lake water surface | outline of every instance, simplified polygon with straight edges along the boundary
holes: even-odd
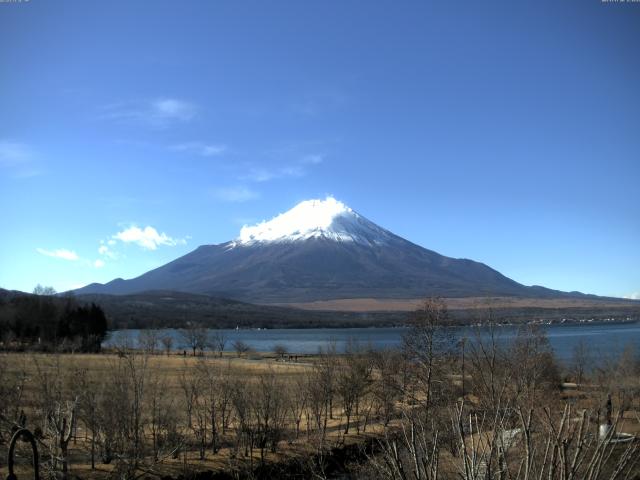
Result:
[[[354,341],[360,345],[380,349],[400,347],[403,337],[407,332],[407,328],[370,328],[328,329],[279,329],[247,330],[222,330],[227,340],[226,350],[232,350],[232,343],[239,339],[258,352],[272,352],[275,345],[284,345],[290,353],[313,354],[333,342],[339,352],[343,352],[349,342]],[[582,341],[587,345],[590,356],[594,358],[610,356],[620,352],[629,344],[640,347],[640,323],[582,323],[578,324],[546,325],[540,326],[546,333],[552,348],[560,361],[567,362],[571,359],[575,345]],[[113,346],[126,341],[135,347],[140,330],[119,330],[113,332],[105,342],[104,346]],[[174,340],[174,349],[188,349],[179,330],[167,329],[160,332],[160,336],[170,335]],[[450,329],[455,339],[476,338],[475,328],[470,327],[454,327]],[[497,329],[500,341],[508,342],[517,335],[517,326],[502,326]],[[483,329],[480,335],[488,335],[488,330]]]

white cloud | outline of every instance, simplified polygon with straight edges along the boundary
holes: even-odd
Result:
[[[11,167],[22,164],[29,161],[32,157],[32,152],[30,147],[23,143],[12,142],[4,140],[0,140],[0,166],[7,167]]]
[[[160,98],[162,99],[157,99],[151,102],[151,109],[154,115],[159,118],[171,119],[183,121],[190,121],[196,114],[197,109],[194,105],[188,102],[176,99],[168,98]]]
[[[349,99],[345,93],[337,90],[326,90],[322,91],[309,92],[302,96],[297,102],[292,105],[292,111],[295,113],[308,116],[314,116],[326,112],[340,109],[348,103]]]
[[[18,169],[13,174],[13,178],[29,178],[38,176],[43,174],[44,172],[42,169],[24,166],[26,167]]]
[[[197,114],[198,110],[197,106],[190,102],[174,98],[159,98],[149,101],[141,101],[123,102],[110,105],[103,108],[102,118],[110,119],[130,123],[138,123],[160,128],[166,127],[171,124],[180,122],[185,123],[191,121]]]
[[[248,173],[240,177],[241,180],[247,180],[255,182],[264,182],[272,180],[279,177],[279,173],[274,171],[263,168],[251,168]]]
[[[211,144],[200,142],[188,142],[185,143],[174,145],[168,148],[174,151],[187,153],[207,157],[217,156],[222,154],[227,151],[227,147],[225,145]]]
[[[254,167],[250,168],[246,174],[240,176],[239,179],[242,180],[260,183],[283,178],[297,178],[305,176],[308,172],[309,168],[322,163],[324,159],[324,155],[320,154],[306,154],[284,166],[276,168]]]
[[[98,253],[104,257],[114,260],[118,258],[118,254],[108,247],[116,244],[115,240],[112,239],[107,241],[107,245],[103,240],[100,241],[100,245],[98,248]]]
[[[233,223],[242,227],[243,226],[250,225],[256,223],[256,219],[253,217],[237,217],[232,219]]]
[[[310,155],[306,155],[301,159],[301,163],[309,165],[316,165],[322,163],[324,159],[324,156],[320,154],[308,154]]]
[[[635,292],[628,295],[624,296],[624,298],[629,299],[636,300],[640,300],[640,290],[639,292]]]
[[[234,187],[225,187],[216,189],[212,191],[213,196],[219,200],[227,202],[232,202],[236,203],[243,202],[255,199],[259,197],[259,193],[244,186],[238,186]]]
[[[97,259],[93,262],[87,259],[83,259],[78,256],[75,251],[64,249],[48,250],[41,248],[37,248],[36,251],[41,254],[47,256],[75,262],[79,262],[80,265],[87,266],[91,266],[97,268],[101,268],[105,266],[105,262],[101,259]]]
[[[160,245],[171,246],[175,246],[181,244],[186,244],[186,239],[175,239],[163,233],[159,233],[156,229],[150,226],[143,227],[143,229],[134,225],[112,236],[112,239],[119,240],[125,243],[134,243],[147,250],[156,250]]]
[[[302,168],[303,167],[297,165],[293,165],[293,166],[286,167],[281,170],[281,173],[282,177],[300,177],[306,175],[306,170]]]
[[[295,177],[295,178],[304,176],[306,173],[305,169],[298,165],[293,165],[273,170],[262,168],[251,168],[248,173],[240,177],[241,180],[246,180],[261,183],[277,179]]]
[[[0,168],[6,169],[13,178],[28,178],[43,174],[42,170],[33,165],[33,160],[35,156],[32,148],[28,144],[4,140],[0,140]]]
[[[41,248],[37,248],[36,251],[41,254],[47,256],[58,258],[70,261],[75,261],[79,260],[78,255],[73,251],[65,249],[48,250]]]

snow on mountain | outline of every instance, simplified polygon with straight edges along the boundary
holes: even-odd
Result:
[[[245,226],[241,229],[239,237],[233,242],[232,247],[240,245],[254,245],[260,243],[278,243],[291,242],[316,238],[323,238],[343,242],[352,242],[369,245],[382,245],[388,242],[391,234],[361,216],[343,203],[330,196],[323,200],[315,199],[301,202],[290,210],[275,217],[268,221],[264,221],[253,226]]]

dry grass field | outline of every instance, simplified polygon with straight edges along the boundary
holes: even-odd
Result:
[[[161,378],[162,389],[159,395],[163,404],[176,411],[178,423],[187,424],[185,389],[193,373],[204,368],[209,371],[226,372],[236,381],[254,384],[264,377],[275,377],[279,387],[288,392],[301,386],[312,373],[317,357],[300,357],[298,362],[291,362],[272,356],[241,358],[234,354],[195,356],[172,354],[138,355],[136,362],[145,362],[144,375],[148,383]],[[43,393],[42,377],[60,381],[65,397],[70,398],[78,395],[76,380],[82,375],[88,374],[95,389],[99,391],[102,380],[111,377],[114,371],[122,367],[123,357],[115,353],[93,354],[45,354],[13,353],[1,355],[2,377],[22,377],[21,408],[26,415],[28,428],[37,429],[39,422],[34,423]],[[231,417],[225,434],[218,433],[220,446],[215,455],[209,448],[202,457],[197,446],[197,427],[185,427],[187,440],[177,455],[166,455],[158,461],[149,462],[148,473],[178,477],[192,471],[230,471],[237,467],[239,461],[234,439],[239,420]],[[83,421],[77,421],[69,447],[68,458],[71,472],[81,478],[110,478],[115,474],[116,462],[106,464],[97,460],[93,470],[88,457],[91,446],[89,430]],[[265,463],[301,462],[316,453],[317,434],[309,411],[301,420],[300,433],[297,437],[290,432],[286,440],[282,440],[277,452],[265,451]],[[383,432],[380,421],[368,420],[365,431],[353,429],[349,434],[344,434],[344,417],[337,401],[326,424],[325,444],[330,447],[341,446],[363,442]],[[256,450],[241,459],[243,464],[260,464],[260,452]],[[17,470],[26,473],[30,471],[28,452],[24,451]],[[286,422],[290,427],[294,422],[293,411],[286,410]],[[151,428],[148,424],[143,431],[147,442],[151,442]],[[4,456],[0,456],[0,468],[6,468]],[[46,453],[45,442],[40,442],[41,454]]]
[[[498,309],[527,308],[552,309],[597,309],[616,308],[622,306],[626,306],[640,309],[640,304],[636,301],[631,301],[607,299],[572,298],[562,299],[547,299],[504,297],[489,298],[485,297],[467,297],[463,298],[449,298],[443,299],[450,310],[481,310],[489,308]],[[273,304],[280,306],[285,306],[309,310],[326,311],[372,312],[407,312],[416,310],[425,299],[385,299],[363,298],[353,298],[319,301],[282,304]]]

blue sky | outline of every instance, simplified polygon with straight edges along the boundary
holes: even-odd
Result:
[[[93,282],[136,276],[205,244],[220,243],[236,237],[242,225],[271,217],[306,199],[333,195],[388,230],[442,254],[479,260],[522,283],[615,296],[640,294],[640,4],[584,0],[516,2],[373,2],[365,1],[215,2],[115,1],[101,2],[32,0],[0,4],[0,198],[2,209],[0,244],[0,287],[30,291],[38,282],[63,290]]]

